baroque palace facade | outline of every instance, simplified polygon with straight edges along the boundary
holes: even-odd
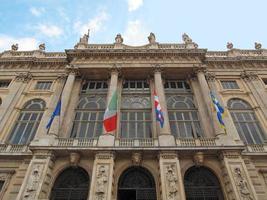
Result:
[[[44,43],[40,45],[38,50],[30,51],[18,51],[18,45],[12,45],[11,50],[0,53],[0,199],[11,200],[87,200],[203,200],[267,200],[267,194],[267,50],[261,48],[261,44],[255,42],[255,50],[244,50],[233,48],[232,43],[227,44],[228,51],[208,51],[197,46],[188,35],[184,34],[182,43],[176,44],[157,43],[154,33],[150,33],[148,44],[139,47],[125,45],[120,34],[117,35],[113,44],[90,44],[86,33],[74,47],[63,52],[46,52]],[[105,134],[103,127],[103,115],[110,99],[115,90],[118,95],[118,112],[117,129],[113,134]],[[224,122],[226,129],[220,128],[212,103],[210,92],[214,94],[225,110]],[[165,117],[162,129],[156,119],[154,105],[154,90],[157,94]],[[56,116],[50,128],[45,128],[60,98],[62,102],[60,116]]]

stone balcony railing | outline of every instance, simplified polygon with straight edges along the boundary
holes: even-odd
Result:
[[[247,152],[252,152],[263,153],[267,152],[267,144],[254,144],[250,145],[247,145],[247,150],[246,148]]]
[[[11,154],[16,153],[14,154],[21,153],[30,153],[30,151],[28,145],[24,145],[8,144],[0,144],[0,153],[9,154]]]

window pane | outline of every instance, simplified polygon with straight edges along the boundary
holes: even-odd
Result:
[[[129,125],[129,138],[135,138],[136,135],[135,134],[136,131],[135,124],[136,126],[135,122],[130,122]]]
[[[138,122],[137,125],[137,137],[139,138],[143,138],[144,136],[144,129],[143,122]]]
[[[128,127],[128,123],[126,122],[121,122],[121,137],[123,138],[127,138]]]

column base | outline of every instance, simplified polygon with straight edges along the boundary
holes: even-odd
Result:
[[[176,145],[174,136],[170,134],[165,134],[163,135],[159,135],[158,139],[159,141],[159,146],[174,146]]]
[[[98,146],[105,146],[107,147],[114,146],[115,142],[115,137],[114,135],[110,135],[106,134],[108,135],[103,135],[99,136],[98,142]]]

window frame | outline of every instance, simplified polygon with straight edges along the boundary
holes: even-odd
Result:
[[[239,85],[237,80],[235,79],[221,79],[220,82],[221,88],[224,90],[241,90],[240,86]],[[235,83],[237,87],[238,88],[231,88],[231,86],[230,83],[230,82]],[[227,88],[229,85],[230,87],[228,88]],[[228,83],[227,84],[227,85],[224,84]],[[226,87],[224,87],[224,86],[228,86]]]
[[[37,91],[50,91],[52,90],[53,82],[52,80],[37,80],[34,86],[34,90]],[[43,84],[41,83],[45,84],[39,88],[38,89],[38,84]],[[48,85],[49,87],[46,86]]]

